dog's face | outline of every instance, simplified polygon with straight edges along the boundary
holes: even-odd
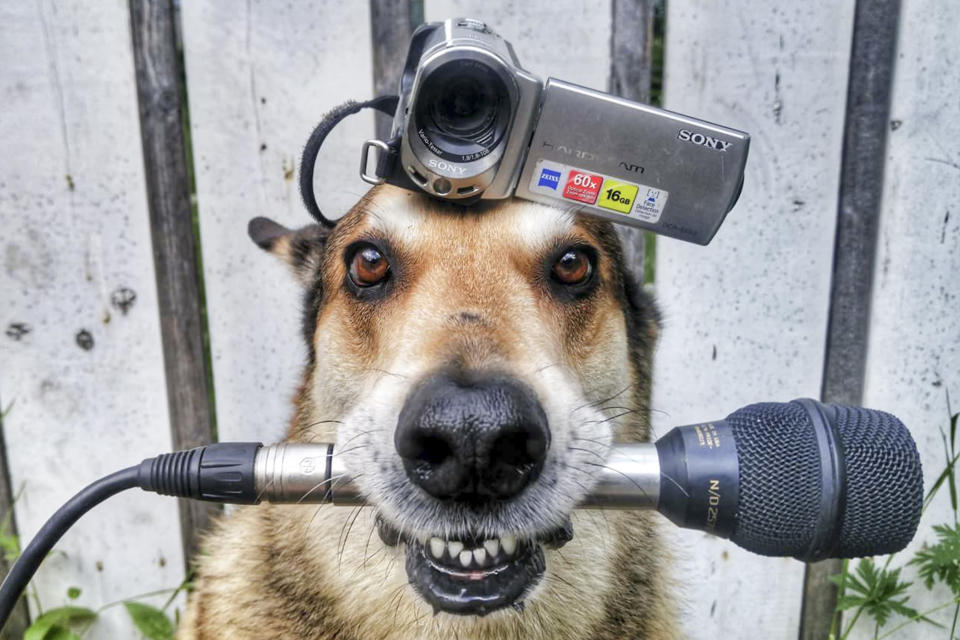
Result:
[[[625,277],[618,239],[609,224],[541,205],[514,201],[464,210],[391,187],[377,187],[329,233],[313,226],[293,233],[260,218],[251,224],[251,236],[263,247],[287,259],[308,289],[304,328],[310,352],[310,371],[299,401],[310,409],[301,413],[290,437],[298,440],[333,441],[369,503],[377,508],[383,544],[405,546],[407,576],[421,597],[440,612],[481,615],[534,598],[552,553],[573,535],[569,514],[590,488],[613,440],[644,439],[648,359],[657,328],[653,304]]]

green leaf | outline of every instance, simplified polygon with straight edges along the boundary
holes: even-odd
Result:
[[[876,621],[878,627],[883,627],[893,612],[911,619],[918,616],[917,612],[907,605],[909,598],[904,593],[912,583],[899,581],[900,569],[892,570],[877,567],[871,557],[858,561],[855,574],[847,574],[846,591],[838,600],[837,609],[842,610],[853,608],[861,608]]]
[[[0,548],[7,562],[11,563],[19,557],[20,553],[19,537],[4,530],[0,532]]]
[[[81,595],[82,591],[79,587],[74,587],[67,588],[67,597],[71,600],[75,600]]]
[[[958,508],[958,500],[955,470],[955,461],[952,454],[953,446],[953,433],[951,433],[951,443],[948,449],[948,440],[947,435],[941,426],[940,431],[943,444],[944,452],[947,464],[945,471],[949,478],[948,486],[952,510],[956,513]]]
[[[45,640],[81,640],[81,637],[69,629],[57,625],[51,628],[50,632],[46,635]]]
[[[70,637],[62,635],[65,631],[69,632],[71,625],[82,623],[90,623],[97,619],[97,613],[87,608],[71,606],[65,606],[49,610],[35,620],[26,631],[23,640],[65,640]]]
[[[955,596],[960,596],[960,525],[949,526],[945,524],[932,527],[938,538],[937,544],[917,552],[914,557],[909,563],[918,566],[918,572],[927,588],[932,589],[937,581],[951,589]]]
[[[138,630],[150,640],[172,640],[174,632],[173,624],[164,612],[152,606],[127,600],[124,605]]]

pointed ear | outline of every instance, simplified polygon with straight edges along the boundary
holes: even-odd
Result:
[[[322,256],[330,230],[319,225],[314,224],[295,230],[289,229],[265,217],[256,217],[248,223],[248,235],[259,247],[282,259],[290,268],[295,276],[303,285],[308,286],[313,283],[319,271]]]

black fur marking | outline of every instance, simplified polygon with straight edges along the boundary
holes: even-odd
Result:
[[[321,279],[318,275],[311,286],[305,291],[303,299],[302,308],[301,331],[306,344],[308,356],[308,362],[311,367],[315,362],[315,351],[313,343],[313,336],[316,329],[316,324],[317,320],[323,300],[323,288]]]
[[[262,249],[267,250],[271,250],[278,239],[292,233],[291,230],[265,217],[254,217],[248,224],[248,236]]]

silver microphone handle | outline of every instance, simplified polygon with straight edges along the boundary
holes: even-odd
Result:
[[[362,494],[331,443],[281,443],[263,447],[256,453],[255,474],[257,496],[263,501],[275,503],[311,504],[330,502],[336,505],[359,505],[365,503]],[[614,444],[604,464],[588,462],[588,469],[596,478],[592,490],[578,505],[583,508],[626,509],[657,509],[660,491],[660,466],[656,446],[650,443]]]

